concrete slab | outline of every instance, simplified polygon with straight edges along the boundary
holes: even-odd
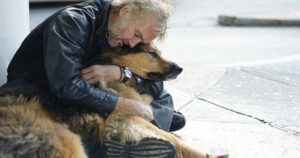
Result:
[[[228,123],[245,124],[243,123],[250,124],[260,124],[260,122],[254,119],[235,113],[206,102],[196,99],[194,99],[194,100],[184,107],[180,109],[180,113],[181,111],[187,118],[187,122],[191,121],[208,122]]]
[[[220,81],[224,75],[226,71],[226,69],[225,68],[217,67],[203,67],[193,66],[189,66],[185,64],[180,64],[180,66],[185,65],[182,74],[180,74],[176,80],[174,80],[168,81],[164,83],[165,87],[169,93],[173,96],[175,107],[176,110],[180,110],[189,104],[194,100],[197,99],[197,96],[208,89],[212,87]]]
[[[283,62],[275,64],[260,65],[248,67],[243,67],[242,70],[243,71],[254,74],[254,75],[266,78],[283,83],[284,84],[288,84],[292,86],[299,87],[300,87],[300,59],[298,60],[286,62]]]
[[[283,158],[298,157],[300,154],[300,142],[299,137],[277,130],[266,125],[261,124],[233,123],[214,122],[198,121],[194,121],[190,120],[184,129],[175,133],[181,136],[183,140],[192,145],[203,151],[209,150],[210,148],[221,147],[228,149],[230,158],[267,158],[271,157],[278,158]]]
[[[169,91],[174,97],[175,103],[179,103],[180,100],[189,96],[190,100],[180,107],[180,111],[187,117],[187,124],[185,128],[175,133],[188,143],[193,145],[204,151],[217,147],[227,148],[229,150],[231,158],[237,158],[241,157],[252,158],[278,157],[285,158],[292,157],[295,155],[300,155],[299,142],[300,138],[296,136],[293,130],[283,131],[261,122],[253,118],[243,115],[234,112],[204,101],[195,99],[184,90],[174,84],[174,85],[173,90]],[[208,90],[199,95],[204,96],[209,92],[213,94],[219,93],[218,88],[221,85],[227,85],[229,89],[237,93],[241,93],[238,96],[243,94],[251,96],[247,93],[242,93],[234,88],[233,83],[244,83],[253,80],[246,76],[250,74],[240,71],[240,69],[230,69],[219,78],[220,80],[211,86]],[[228,106],[227,102],[224,102],[224,97],[230,95],[232,103],[236,104],[240,101],[241,104],[246,101],[245,96],[237,100],[237,95],[234,95],[223,92],[214,98],[218,98],[224,106],[230,108],[233,106]],[[246,103],[243,108],[237,105],[232,109],[239,111],[245,109],[244,113],[255,115],[260,112],[254,107],[260,107],[263,105],[253,105]],[[276,112],[274,109],[269,112],[275,115],[280,115]],[[244,76],[244,81],[240,78],[236,79],[232,79],[233,78],[239,76]],[[245,87],[249,86],[248,88],[256,84],[250,83]],[[279,123],[282,118],[279,118],[274,122]],[[225,81],[231,80],[227,78],[232,78],[231,84]],[[168,84],[167,88],[172,87],[172,84]],[[231,71],[238,71],[236,75]],[[189,81],[186,85],[192,85]],[[271,110],[267,106],[266,111]],[[285,118],[290,118],[287,116],[281,116]],[[271,85],[266,85],[267,89]],[[254,93],[258,91],[257,90],[252,92]],[[253,100],[257,101],[254,97]],[[264,87],[260,87],[264,90]],[[291,122],[294,123],[295,120]]]
[[[178,91],[178,93],[182,93],[183,92],[193,96],[201,93],[212,87],[221,80],[226,72],[226,68],[222,67],[216,67],[202,66],[184,63],[180,62],[178,62],[180,66],[184,67],[183,68],[183,72],[179,75],[177,79],[165,82],[165,84],[167,88],[171,88]]]
[[[213,88],[198,96],[200,98],[221,106],[225,108],[233,111],[242,113],[246,115],[254,117],[262,121],[264,121],[279,129],[293,133],[299,136],[300,134],[300,122],[299,124],[300,117],[299,113],[300,109],[299,105],[300,99],[299,95],[300,91],[299,87],[297,87],[272,80],[262,77],[237,69],[231,68],[233,69],[228,70],[221,82]]]
[[[277,157],[286,158],[297,155],[300,155],[300,138],[290,133],[287,133],[271,127],[256,120],[231,112],[209,103],[198,100],[194,100],[180,111],[187,116],[187,123],[185,128],[179,131],[175,132],[178,135],[185,141],[203,151],[207,151],[211,148],[225,148],[229,150],[230,158],[238,158],[242,157],[249,158],[254,158]]]

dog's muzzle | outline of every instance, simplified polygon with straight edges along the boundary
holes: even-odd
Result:
[[[163,81],[167,80],[174,79],[183,71],[183,68],[180,67],[176,64],[171,64],[169,68],[164,73],[158,72],[151,72],[147,74],[148,77],[153,80],[159,81]]]
[[[171,77],[176,78],[183,70],[183,68],[182,68],[177,65],[173,65],[171,68],[171,73],[170,71]]]

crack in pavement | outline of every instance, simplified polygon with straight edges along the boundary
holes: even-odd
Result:
[[[177,111],[179,111],[184,108],[196,99],[198,98],[195,97],[193,98],[183,105],[178,108]]]
[[[225,110],[235,113],[239,115],[245,116],[256,120],[264,124],[266,124],[273,128],[277,129],[281,131],[286,132],[295,136],[300,136],[300,132],[296,131],[297,130],[286,129],[285,127],[274,124],[273,123],[257,117],[241,112],[237,111],[233,109],[228,108],[219,104],[213,102],[203,98],[197,97],[196,99],[203,101],[216,106]],[[185,104],[185,106],[189,105],[187,104],[189,103]],[[181,108],[183,108],[182,106]]]
[[[273,77],[265,73],[256,71],[250,71],[243,68],[241,68],[240,71],[251,74],[255,76],[267,79],[273,81],[281,83],[287,85],[291,86],[300,87],[300,85],[294,84],[296,83],[291,83],[287,81],[280,79],[273,78]]]

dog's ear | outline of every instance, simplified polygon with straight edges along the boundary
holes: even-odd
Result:
[[[144,52],[148,52],[146,53],[153,52],[154,52],[158,54],[162,54],[161,53],[157,47],[155,45],[153,41],[147,44],[143,44],[139,46],[141,48],[138,48]]]
[[[117,48],[116,48],[115,52],[119,53],[121,55],[134,53],[143,52],[147,52],[148,48],[149,48],[149,44],[140,43],[135,46],[136,47],[131,48],[128,46],[124,46]]]
[[[108,64],[112,63],[112,60],[114,56],[114,53],[113,53],[109,51],[110,52],[105,52],[102,56],[101,54],[100,60],[101,64]]]
[[[140,43],[138,44],[134,47],[135,50],[133,51],[138,52],[148,52],[149,44]]]
[[[107,51],[105,54],[112,52],[118,56],[123,55],[127,55],[132,53],[143,52],[148,52],[148,50],[150,46],[149,44],[140,43],[135,46],[136,47],[130,48],[129,46],[125,45],[121,47],[114,47]]]
[[[112,48],[103,54],[101,56],[101,63],[106,64],[110,64],[112,63],[112,59],[117,57],[134,53],[143,52],[150,52],[154,47],[153,43],[148,44],[140,43],[133,48],[131,48],[128,46],[116,47]]]

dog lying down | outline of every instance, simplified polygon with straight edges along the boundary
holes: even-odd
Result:
[[[140,117],[132,115],[125,111],[119,112],[113,112],[104,120],[100,115],[90,112],[77,112],[70,115],[51,110],[40,103],[35,99],[28,100],[23,97],[4,96],[0,98],[0,157],[28,157],[33,158],[37,157],[42,158],[86,158],[87,156],[81,141],[90,138],[102,143],[103,151],[103,157],[112,158],[194,158],[204,158],[205,154],[189,146],[172,134],[162,130]],[[150,45],[140,45],[134,49],[116,49],[104,54],[103,58],[107,64],[113,64],[128,68],[140,77],[144,79],[148,79],[158,81],[163,81],[176,78],[179,73],[183,70],[175,64],[162,58],[159,51],[154,46]],[[114,94],[140,101],[149,106],[152,99],[149,95],[142,95],[137,92],[134,86],[130,87],[121,82],[112,82],[106,83],[102,80],[99,88]],[[134,85],[135,80],[131,80],[129,85]]]

